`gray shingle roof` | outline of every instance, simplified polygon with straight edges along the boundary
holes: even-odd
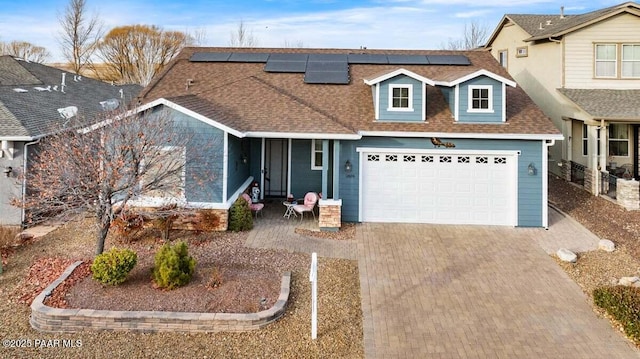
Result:
[[[637,106],[640,99],[640,90],[621,90],[599,89],[559,89],[557,90],[583,110],[588,113],[595,119],[628,120],[640,120],[640,107]]]
[[[47,134],[64,120],[58,112],[59,108],[74,106],[78,108],[78,118],[89,122],[103,111],[99,101],[115,98],[125,105],[135,97],[141,89],[140,86],[116,86],[89,78],[74,78],[73,74],[59,69],[40,64],[17,60],[9,56],[0,56],[0,137],[23,137],[34,138]],[[62,73],[66,76],[64,92],[61,91]],[[15,92],[16,87],[28,92]]]
[[[640,5],[633,2],[626,2],[617,5],[578,15],[566,15],[562,17],[558,14],[535,15],[533,14],[506,14],[505,18],[509,19],[515,23],[528,33],[531,37],[524,41],[530,41],[534,40],[560,36],[586,25],[596,20],[629,10],[640,11]]]

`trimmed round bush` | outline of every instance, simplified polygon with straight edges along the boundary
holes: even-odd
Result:
[[[188,254],[188,245],[184,242],[178,242],[176,245],[164,244],[155,255],[155,264],[153,270],[153,279],[156,285],[161,288],[172,289],[188,284],[195,270],[196,260]]]
[[[129,249],[121,249],[113,247],[108,251],[96,256],[90,268],[92,274],[92,278],[103,284],[110,285],[118,285],[125,281],[127,276],[137,263],[137,254],[133,251]]]

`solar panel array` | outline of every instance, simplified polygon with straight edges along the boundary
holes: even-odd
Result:
[[[350,83],[349,70],[349,64],[379,64],[402,65],[443,65],[466,66],[471,64],[468,58],[463,55],[412,55],[390,54],[370,54],[364,53],[358,54],[286,53],[235,52],[231,53],[197,52],[191,56],[190,61],[195,62],[232,62],[255,63],[265,63],[264,71],[282,73],[304,73],[304,82],[312,84],[346,84]]]

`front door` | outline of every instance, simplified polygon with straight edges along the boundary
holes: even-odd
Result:
[[[287,193],[288,163],[288,141],[285,139],[265,139],[265,151],[264,176],[264,195],[267,197],[286,197]]]

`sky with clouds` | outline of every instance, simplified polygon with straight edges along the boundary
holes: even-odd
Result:
[[[172,0],[113,0],[107,1],[87,0],[87,11],[97,13],[107,30],[117,26],[138,24],[157,25],[164,29],[204,34],[203,46],[228,46],[233,32],[241,20],[261,47],[302,46],[306,47],[355,48],[359,47],[397,49],[441,49],[450,40],[461,38],[466,24],[474,22],[492,31],[505,13],[536,14],[559,14],[560,6],[564,6],[566,14],[578,14],[621,3],[622,0],[561,1],[543,0],[368,0],[310,0],[306,1],[288,0],[255,0],[217,1],[195,0],[186,1]],[[8,42],[16,40],[25,41],[44,47],[52,54],[51,61],[61,61],[59,38],[60,25],[58,19],[69,0],[0,0],[0,41]]]

